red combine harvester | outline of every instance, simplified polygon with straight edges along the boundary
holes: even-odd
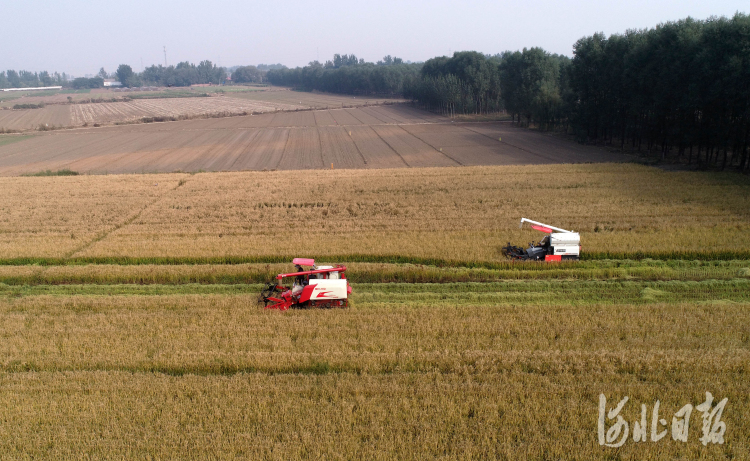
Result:
[[[323,308],[348,307],[348,295],[352,292],[345,275],[346,267],[341,265],[331,266],[315,266],[314,259],[296,258],[291,262],[296,265],[297,272],[277,275],[276,280],[269,283],[261,293],[259,301],[264,303],[266,309],[275,309],[284,311],[290,308],[305,308],[318,307]],[[291,287],[281,285],[281,279],[294,277],[294,281]],[[309,266],[311,270],[303,270],[303,266]]]

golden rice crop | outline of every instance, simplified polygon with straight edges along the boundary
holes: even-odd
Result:
[[[523,371],[476,376],[435,373],[374,375],[338,374],[310,375],[286,375],[244,374],[204,377],[116,372],[0,373],[0,417],[4,423],[0,431],[0,450],[9,458],[80,459],[85,458],[166,459],[341,459],[554,459],[567,460],[620,458],[625,459],[746,459],[750,455],[747,443],[748,419],[743,417],[749,390],[746,380],[718,385],[699,370],[687,369],[671,374],[682,383],[676,386],[639,381],[638,374],[565,374],[554,378],[539,372]],[[725,445],[701,445],[700,414],[692,413],[688,443],[674,442],[669,435],[658,443],[636,443],[631,440],[619,449],[598,446],[596,427],[598,393],[605,393],[609,401],[631,398],[622,413],[631,427],[640,414],[641,402],[651,410],[656,400],[661,400],[660,416],[668,419],[684,405],[702,403],[706,389],[729,402],[721,419],[727,426]]]
[[[250,296],[30,296],[0,298],[2,325],[0,392],[0,452],[11,458],[173,458],[199,459],[212,458],[293,459],[302,458],[369,459],[447,458],[452,459],[579,459],[612,457],[639,458],[749,457],[750,419],[745,417],[750,386],[745,378],[749,355],[746,325],[750,323],[748,303],[665,303],[549,306],[472,303],[469,289],[464,302],[436,307],[430,300],[392,304],[362,300],[349,309],[277,313],[250,307]],[[666,420],[684,405],[701,403],[706,391],[730,401],[721,419],[727,426],[725,445],[700,444],[700,416],[694,411],[688,442],[628,443],[619,450],[598,446],[596,430],[598,395],[603,392],[611,402],[630,397],[622,414],[631,425],[639,417],[641,402],[651,409],[658,398]]]
[[[338,255],[378,255],[470,261],[501,261],[500,247],[509,241],[520,245],[542,236],[538,232],[517,227],[521,216],[582,232],[583,253],[747,252],[750,248],[745,237],[750,227],[750,186],[734,175],[666,171],[630,164],[556,165],[554,176],[541,169],[518,166],[408,169],[216,173],[104,177],[42,178],[0,178],[0,188],[12,191],[3,208],[11,213],[0,224],[0,258],[33,257],[195,257],[307,255],[334,257]]]

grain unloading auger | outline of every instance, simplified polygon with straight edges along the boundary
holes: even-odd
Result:
[[[348,297],[352,290],[345,276],[346,267],[341,265],[331,266],[315,266],[314,259],[296,258],[291,262],[296,266],[297,272],[276,275],[276,280],[269,283],[261,293],[259,301],[265,304],[265,309],[275,309],[284,311],[290,308],[303,308],[318,307],[323,308],[348,307]],[[291,286],[282,285],[283,278],[294,278]],[[303,266],[309,266],[311,270],[303,270]]]
[[[530,223],[532,228],[548,234],[537,243],[531,242],[528,249],[525,249],[509,244],[501,249],[505,256],[513,260],[559,261],[564,260],[579,260],[580,256],[580,237],[579,233],[552,226],[522,217],[519,227],[523,227],[524,222]]]

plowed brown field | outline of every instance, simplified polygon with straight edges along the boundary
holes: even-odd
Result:
[[[59,94],[43,96],[26,96],[10,102],[36,104],[43,102],[49,104],[44,108],[28,110],[0,110],[0,129],[22,131],[36,130],[41,125],[60,127],[74,127],[97,124],[105,125],[138,121],[144,118],[192,118],[206,116],[221,116],[275,112],[303,111],[311,109],[346,108],[403,101],[398,99],[358,97],[289,91],[285,90],[229,92],[209,97],[191,97],[140,99],[117,102],[66,104],[68,95],[74,99],[91,98],[90,94]],[[270,122],[270,126],[316,126],[315,115],[300,113],[281,114]],[[354,116],[342,111],[330,124],[353,124],[390,123],[394,121],[376,118],[361,112]],[[117,97],[128,97],[130,93],[110,93],[97,95],[106,98]]]
[[[67,126],[71,125],[70,108],[66,105],[51,105],[43,108],[35,109],[0,110],[0,129],[21,131],[37,129],[40,125],[57,126]]]
[[[332,168],[372,168],[561,163],[572,163],[623,160],[622,156],[591,147],[583,146],[552,136],[514,127],[502,122],[472,123],[452,123],[449,119],[401,105],[315,111],[283,112],[259,115],[48,132],[17,142],[0,145],[0,175],[19,175],[66,168],[83,173],[129,173],[187,171],[219,171]]]

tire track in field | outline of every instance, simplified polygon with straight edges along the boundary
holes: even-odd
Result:
[[[368,163],[368,161],[367,160],[354,140],[354,139],[351,134],[351,131],[344,129],[344,131],[348,133],[349,138],[352,143],[365,164],[366,167]]]
[[[289,140],[291,136],[291,129],[287,129],[287,137],[286,137],[284,149],[283,149],[278,161],[275,166],[274,169],[278,170],[279,166],[282,162],[287,151],[289,144]]]
[[[103,231],[98,234],[91,240],[76,248],[64,255],[62,259],[67,260],[71,259],[77,254],[89,248],[107,237],[114,232],[130,224],[141,216],[142,213],[168,196],[170,192],[172,192],[176,190],[187,182],[187,180],[181,180],[174,188],[166,190],[163,194],[150,201],[133,214],[129,216],[123,221],[115,225],[111,228]]]
[[[559,158],[554,158],[546,155],[531,151],[522,147],[509,143],[506,140],[505,144],[509,146],[513,147],[527,153],[547,160],[551,163],[559,163]],[[466,130],[489,138],[498,143],[503,143],[497,140],[493,137],[481,132],[472,129],[468,127],[461,125],[457,125],[461,128]]]
[[[376,134],[380,140],[386,144],[401,160],[407,167],[411,168],[411,166],[397,150],[393,148],[391,144],[386,141],[377,131],[372,128],[372,126],[368,126],[368,128]]]
[[[399,128],[409,135],[414,137],[414,138],[418,139],[435,150],[435,151],[461,166],[465,166],[464,164],[453,158],[441,150],[437,148],[423,139],[405,129],[401,125],[397,125]]]

